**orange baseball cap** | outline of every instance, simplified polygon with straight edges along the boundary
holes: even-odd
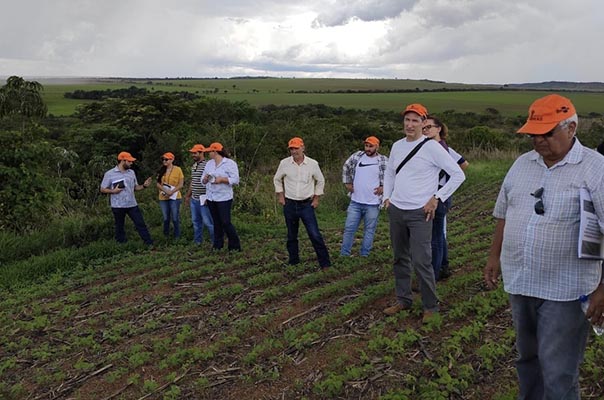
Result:
[[[136,160],[129,152],[120,152],[117,157],[118,162],[119,161],[124,160],[128,161],[133,162]]]
[[[298,137],[294,137],[288,141],[288,148],[299,148],[304,146],[304,143],[302,139]]]
[[[413,112],[417,114],[423,119],[427,117],[428,113],[428,111],[426,107],[425,108],[422,104],[416,103],[412,103],[414,104],[409,104],[405,109],[405,110],[401,112],[401,115],[405,116],[404,115],[409,112]]]
[[[196,144],[188,151],[193,153],[198,152],[203,152],[205,151],[205,147],[201,144]]]
[[[576,114],[575,108],[570,100],[562,96],[555,94],[551,94],[534,101],[529,108],[529,115],[526,123],[516,132],[520,133],[541,135],[547,133],[556,127],[558,123],[567,119]]]
[[[368,143],[376,146],[380,144],[380,140],[376,137],[375,136],[371,136],[367,138],[366,138],[364,142],[364,143]]]
[[[169,152],[167,152],[162,155],[162,158],[171,159],[169,160],[174,160],[175,157],[173,153]]]
[[[222,144],[218,142],[215,142],[210,144],[210,146],[205,148],[205,152],[220,151],[224,150]]]

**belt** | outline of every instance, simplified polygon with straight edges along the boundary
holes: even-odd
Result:
[[[287,198],[286,197],[286,201],[287,201],[299,204],[305,204],[311,202],[313,198],[311,197],[308,198],[303,200],[295,200]]]

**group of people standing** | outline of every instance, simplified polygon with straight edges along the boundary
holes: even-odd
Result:
[[[207,230],[213,249],[219,250],[224,247],[225,235],[228,240],[228,250],[241,251],[240,239],[231,221],[231,211],[233,199],[233,186],[239,183],[238,167],[220,143],[216,142],[207,147],[197,143],[189,150],[194,161],[191,171],[191,180],[185,198],[185,204],[190,207],[194,231],[194,243],[202,244],[204,227]],[[110,195],[110,203],[115,222],[115,239],[119,242],[126,242],[124,224],[126,214],[131,218],[140,236],[147,245],[153,246],[153,242],[136,201],[134,192],[149,187],[152,182],[152,177],[147,178],[144,183],[139,185],[135,173],[130,169],[136,160],[129,152],[120,152],[117,158],[118,162],[117,166],[106,172],[102,181],[100,191]],[[174,153],[168,152],[161,156],[162,165],[156,175],[156,187],[158,191],[158,198],[163,218],[163,233],[168,238],[170,234],[170,225],[172,222],[174,239],[179,239],[181,234],[180,225],[180,207],[182,199],[181,189],[184,185],[184,175],[182,169],[174,164]],[[205,160],[205,153],[209,153],[209,160]]]
[[[402,113],[406,137],[396,142],[389,157],[379,153],[380,141],[376,136],[366,137],[363,149],[352,154],[343,165],[342,179],[350,198],[344,229],[340,256],[351,256],[355,233],[363,221],[364,230],[360,250],[360,256],[368,256],[371,250],[381,208],[388,208],[394,263],[397,304],[383,311],[388,315],[411,307],[411,274],[416,271],[426,316],[438,311],[435,282],[444,275],[443,267],[447,262],[447,248],[445,236],[445,216],[451,204],[450,196],[464,180],[463,170],[468,162],[446,144],[447,128],[421,104],[410,104]],[[229,250],[241,250],[240,240],[231,220],[233,186],[239,183],[238,167],[219,142],[206,147],[198,143],[189,150],[192,156],[191,180],[185,198],[185,204],[190,207],[195,243],[202,243],[205,228],[215,249],[223,249],[226,235]],[[315,211],[324,192],[325,179],[317,161],[306,155],[304,141],[298,136],[287,141],[290,156],[281,160],[273,179],[278,203],[282,205],[287,233],[288,264],[295,265],[300,262],[298,235],[300,222],[304,225],[317,257],[319,266],[323,271],[332,265],[330,255],[318,225]],[[149,245],[153,243],[134,197],[134,191],[143,189],[151,185],[151,177],[139,186],[134,173],[130,168],[135,160],[128,152],[118,154],[118,165],[106,173],[101,185],[101,192],[110,194],[118,242],[126,241],[124,230],[125,215],[129,215],[143,240]],[[169,238],[171,223],[175,239],[180,237],[180,209],[184,176],[182,169],[174,164],[174,153],[168,152],[161,156],[162,165],[156,176],[156,186],[163,217],[163,234]],[[124,181],[125,185],[117,187],[117,181]]]
[[[522,399],[579,399],[579,371],[586,345],[590,323],[604,325],[604,276],[601,257],[585,258],[578,253],[579,226],[581,218],[580,190],[591,195],[590,208],[598,219],[595,231],[604,234],[604,157],[581,144],[576,137],[578,117],[572,101],[559,95],[548,95],[535,101],[530,107],[527,122],[517,131],[531,138],[534,150],[520,156],[505,176],[493,213],[497,221],[493,242],[483,278],[489,288],[496,288],[501,273],[510,300],[518,354],[516,363]],[[446,143],[447,128],[438,118],[431,116],[422,104],[409,104],[402,113],[405,137],[394,143],[388,157],[379,153],[380,141],[375,135],[364,139],[363,150],[354,153],[343,163],[342,180],[350,196],[340,253],[344,257],[351,256],[355,233],[363,220],[364,230],[359,255],[368,256],[371,250],[381,207],[387,209],[392,250],[396,303],[382,311],[389,316],[411,308],[413,299],[411,285],[412,273],[416,275],[419,282],[424,322],[440,310],[435,281],[447,274],[446,215],[451,206],[451,197],[465,179],[464,170],[469,163]],[[225,233],[231,250],[241,250],[239,238],[230,220],[234,186],[239,182],[237,166],[228,156],[220,143],[213,143],[207,148],[197,144],[190,150],[193,156],[192,181],[184,199],[191,207],[196,243],[201,243],[203,227],[207,227],[215,249],[223,248]],[[324,190],[325,180],[317,161],[307,156],[303,140],[295,136],[288,143],[289,156],[281,161],[273,180],[278,203],[282,205],[287,229],[288,264],[299,264],[298,232],[300,220],[304,224],[322,270],[332,266],[329,254],[314,214]],[[151,186],[151,177],[139,185],[131,168],[134,159],[127,151],[118,154],[118,165],[105,173],[100,192],[110,194],[117,241],[125,242],[124,219],[128,214],[145,243],[153,244],[136,203],[134,192]],[[156,178],[164,219],[164,233],[168,234],[170,220],[174,225],[174,235],[179,236],[178,209],[184,179],[181,169],[172,165],[174,155],[166,152],[162,157],[163,165]],[[590,300],[584,313],[579,298]],[[204,153],[209,153],[210,161],[204,161]]]

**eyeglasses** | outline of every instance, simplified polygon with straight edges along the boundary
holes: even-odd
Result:
[[[548,132],[540,135],[532,134],[527,135],[532,138],[541,137],[546,138],[550,138],[554,135],[556,128],[555,126],[553,129]]]
[[[436,128],[439,126],[437,125],[426,125],[422,127],[422,130],[428,130],[434,127]]]
[[[544,188],[542,187],[538,189],[533,193],[530,194],[537,199],[537,200],[534,206],[535,213],[539,215],[543,215],[545,210],[544,211],[544,206],[542,198],[544,190]]]
[[[169,160],[171,159],[165,158],[161,158],[161,161],[164,162]]]

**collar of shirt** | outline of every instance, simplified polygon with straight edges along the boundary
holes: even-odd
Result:
[[[308,164],[306,155],[305,157],[304,155],[303,161],[299,164],[294,160],[293,156],[290,156],[290,163],[298,165],[306,164],[304,165]]]
[[[562,160],[555,164],[553,167],[556,167],[564,165],[568,163],[571,164],[577,164],[581,162],[583,158],[583,146],[576,137],[572,140],[574,141],[572,147]],[[543,158],[536,150],[532,150],[528,158],[537,162],[541,165],[547,168],[543,160]]]

